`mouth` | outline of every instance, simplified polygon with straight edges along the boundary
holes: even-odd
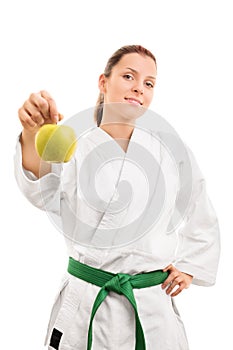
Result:
[[[135,98],[130,98],[132,97],[128,98],[125,98],[125,99],[128,103],[140,106],[143,105],[142,101],[139,100]]]

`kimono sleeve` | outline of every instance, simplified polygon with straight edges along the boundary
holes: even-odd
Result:
[[[206,182],[201,172],[193,154],[187,146],[191,162],[192,170],[192,192],[187,212],[182,221],[182,224],[177,231],[179,239],[179,244],[177,252],[177,257],[175,265],[177,269],[193,276],[193,284],[208,286],[215,284],[220,252],[220,236],[218,220],[213,206],[207,192]]]
[[[22,165],[22,155],[21,144],[18,137],[14,159],[14,170],[16,181],[21,191],[24,195],[32,204],[40,209],[44,210],[48,210],[56,214],[60,215],[60,191],[62,164],[52,164],[51,173],[47,174],[39,179],[31,172],[24,169]]]

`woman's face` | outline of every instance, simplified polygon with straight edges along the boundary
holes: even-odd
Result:
[[[129,104],[130,106],[148,108],[152,100],[154,90],[156,75],[156,66],[154,60],[148,56],[146,56],[136,53],[129,53],[122,57],[118,64],[113,67],[110,77],[106,77],[102,74],[99,79],[99,84],[100,92],[104,94],[104,103],[118,103]]]

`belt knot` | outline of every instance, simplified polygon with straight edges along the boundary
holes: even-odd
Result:
[[[126,287],[125,284],[130,284],[131,289],[132,287],[130,283],[131,275],[122,273],[118,273],[107,282],[105,284],[105,290],[109,291],[113,291],[119,294],[124,294],[123,291],[124,287]]]

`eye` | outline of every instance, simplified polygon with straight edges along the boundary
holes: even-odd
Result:
[[[146,81],[145,83],[148,88],[153,88],[154,86],[154,84],[150,81]]]
[[[127,80],[132,80],[133,78],[134,77],[130,74],[126,74],[122,76]]]

